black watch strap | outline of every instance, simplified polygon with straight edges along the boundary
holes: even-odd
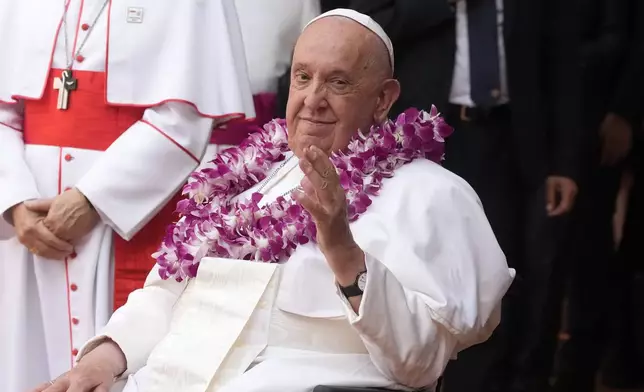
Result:
[[[363,295],[363,290],[361,290],[355,283],[351,285],[344,287],[340,286],[340,289],[343,295],[347,298],[349,298]]]
[[[358,274],[354,283],[351,285],[343,287],[344,286],[339,286],[340,290],[345,297],[348,298],[359,296],[363,295],[364,291],[361,287],[360,282],[362,277],[363,281],[363,288],[364,286],[364,279],[366,279],[366,270]]]

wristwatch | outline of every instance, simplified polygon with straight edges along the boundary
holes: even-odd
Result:
[[[361,271],[357,276],[355,282],[351,285],[343,287],[344,286],[339,286],[340,290],[345,297],[349,298],[363,295],[366,286],[367,278],[367,271]]]

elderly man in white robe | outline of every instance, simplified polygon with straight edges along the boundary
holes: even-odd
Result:
[[[431,113],[410,110],[393,122],[387,120],[388,111],[400,93],[399,83],[393,79],[393,49],[387,36],[373,20],[352,10],[334,10],[313,20],[302,33],[295,47],[286,122],[274,121],[240,145],[217,156],[208,167],[194,173],[184,192],[189,196],[177,205],[184,217],[169,229],[144,288],[131,294],[126,304],[115,313],[102,333],[82,348],[76,368],[35,390],[39,392],[104,392],[123,384],[125,392],[245,392],[339,390],[343,387],[414,389],[434,387],[448,361],[461,350],[488,338],[498,323],[501,300],[513,278],[476,195],[466,182],[436,164],[442,157],[442,138],[452,132],[432,107]]]

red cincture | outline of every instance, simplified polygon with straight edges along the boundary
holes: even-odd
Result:
[[[57,110],[57,91],[47,87],[41,100],[25,100],[24,127],[24,144],[46,145],[104,151],[124,132],[143,117],[144,108],[108,106],[106,102],[106,73],[81,71],[74,71],[74,75],[78,80],[78,89],[70,93],[68,111]],[[114,239],[116,268],[115,273],[115,309],[124,304],[130,292],[142,287],[147,275],[155,263],[151,256],[157,249],[164,236],[166,226],[177,219],[174,211],[176,204],[180,198],[177,194],[129,243],[116,235]],[[50,74],[47,86],[53,86],[53,79],[61,74],[61,70],[53,69]],[[68,162],[74,158],[70,155],[62,157]],[[76,290],[73,284],[72,291]]]
[[[263,126],[275,117],[276,104],[277,99],[276,94],[270,93],[262,93],[253,96],[254,105],[256,116],[254,119],[234,119],[227,122],[223,125],[213,130],[210,141],[211,144],[228,145],[238,145],[250,135],[248,134],[261,130]]]

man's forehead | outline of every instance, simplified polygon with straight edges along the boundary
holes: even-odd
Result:
[[[365,31],[355,30],[357,26],[333,25],[333,21],[327,21],[319,25],[310,27],[312,29],[302,34],[296,45],[293,60],[294,68],[302,67],[311,68],[322,68],[329,72],[350,72],[358,68],[365,63],[369,56],[369,45],[366,46]]]
[[[323,25],[324,21],[329,23],[325,26],[329,29],[335,29],[342,25],[357,27],[356,34],[364,33],[368,37],[377,41],[380,45],[377,46],[378,49],[384,48],[386,52],[391,71],[393,72],[394,62],[394,54],[393,45],[390,39],[384,30],[377,22],[367,15],[361,13],[354,10],[338,8],[327,12],[311,20],[304,28],[304,32],[317,26]]]
[[[300,37],[296,45],[293,60],[293,69],[305,68],[309,71],[314,71],[327,74],[331,73],[358,74],[369,73],[372,69],[371,65],[375,62],[385,67],[389,66],[386,48],[378,37],[365,27],[344,17],[328,17],[317,21],[306,28]]]
[[[305,41],[315,40],[324,37],[326,40],[330,36],[334,37],[333,42],[350,40],[353,44],[366,39],[368,35],[373,33],[363,26],[347,18],[338,16],[324,18],[316,21],[308,26],[299,37],[298,41]]]

